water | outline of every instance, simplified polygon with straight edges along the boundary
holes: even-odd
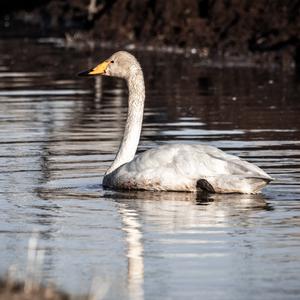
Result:
[[[118,192],[102,189],[101,184],[103,174],[113,159],[121,139],[126,115],[127,90],[124,82],[114,79],[82,79],[75,76],[77,72],[92,66],[111,54],[113,50],[98,50],[91,54],[61,47],[44,41],[6,40],[0,43],[0,235],[0,273],[4,274],[9,267],[16,264],[20,270],[26,270],[28,241],[34,232],[39,232],[38,249],[45,250],[42,271],[43,281],[52,281],[61,288],[74,294],[88,293],[91,285],[110,299],[299,299],[300,261],[300,123],[299,80],[295,75],[282,73],[277,70],[261,70],[249,68],[233,68],[205,67],[194,57],[189,58],[168,54],[138,53],[144,69],[147,86],[147,98],[142,136],[139,152],[164,143],[184,142],[214,145],[230,153],[238,155],[262,167],[277,180],[266,188],[261,195],[212,195],[208,197],[185,193]]]

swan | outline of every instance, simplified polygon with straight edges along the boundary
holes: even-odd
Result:
[[[141,133],[143,117],[145,96],[145,88],[142,68],[136,58],[131,54],[125,51],[118,51],[109,58],[95,67],[77,74],[81,76],[93,76],[97,75],[112,76],[125,79],[129,90],[128,107],[128,113],[123,138],[116,156],[112,164],[105,173],[102,184],[104,188],[132,190],[169,191],[183,191],[187,192],[206,191],[213,193],[257,193],[273,179],[260,168],[236,156],[230,155],[215,147],[207,145],[173,144],[163,145],[146,151],[135,156]]]

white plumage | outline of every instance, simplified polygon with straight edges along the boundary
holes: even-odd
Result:
[[[271,180],[270,176],[266,174],[263,170],[254,165],[235,156],[226,153],[212,146],[198,145],[174,144],[157,147],[147,151],[137,156],[131,161],[121,166],[111,173],[105,176],[105,185],[109,187],[113,187],[121,189],[139,189],[165,191],[197,191],[197,189],[203,189],[210,192],[223,193],[256,193]]]
[[[127,81],[129,91],[128,108],[128,115],[123,138],[117,155],[113,163],[106,173],[103,180],[103,186],[109,188],[166,191],[185,191],[194,192],[198,190],[204,190],[216,193],[256,193],[273,179],[257,166],[232,155],[227,154],[215,147],[204,145],[170,144],[161,146],[147,151],[135,157],[141,131],[145,96],[145,90],[142,69],[133,55],[123,51],[113,54],[110,58],[91,70],[81,73],[83,75],[103,75],[120,77]]]

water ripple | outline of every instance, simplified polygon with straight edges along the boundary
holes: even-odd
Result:
[[[27,242],[34,230],[40,233],[40,247],[46,251],[42,279],[53,281],[61,287],[74,293],[88,292],[93,277],[103,278],[110,283],[107,293],[108,299],[198,299],[202,298],[225,299],[297,299],[299,294],[300,254],[300,151],[299,86],[291,75],[252,69],[230,69],[199,68],[192,58],[165,57],[155,54],[139,53],[147,82],[147,96],[142,137],[139,152],[161,144],[181,142],[214,145],[259,165],[277,179],[259,195],[212,195],[185,193],[127,192],[103,190],[101,185],[103,174],[113,160],[121,139],[126,118],[127,94],[126,87],[122,81],[105,79],[83,80],[75,77],[76,72],[100,58],[96,57],[87,62],[83,54],[50,45],[51,39],[38,44],[28,41],[26,45],[29,49],[22,58],[17,55],[15,41],[6,41],[5,45],[11,49],[0,57],[0,146],[0,197],[1,201],[0,222],[0,270],[3,274],[11,264],[17,264],[25,269]],[[32,55],[43,60],[32,65]],[[98,56],[105,57],[110,53],[101,49]],[[270,77],[276,84],[268,84]],[[66,66],[62,71],[59,64]]]

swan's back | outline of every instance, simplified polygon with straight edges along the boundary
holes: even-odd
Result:
[[[174,191],[195,191],[199,189],[222,193],[232,193],[236,192],[245,193],[256,193],[272,179],[271,177],[258,167],[235,156],[227,154],[217,148],[206,145],[197,145],[174,144],[170,145],[164,145],[144,152],[128,163],[123,165],[112,173],[106,176],[103,185],[116,188],[127,189],[165,190]]]

